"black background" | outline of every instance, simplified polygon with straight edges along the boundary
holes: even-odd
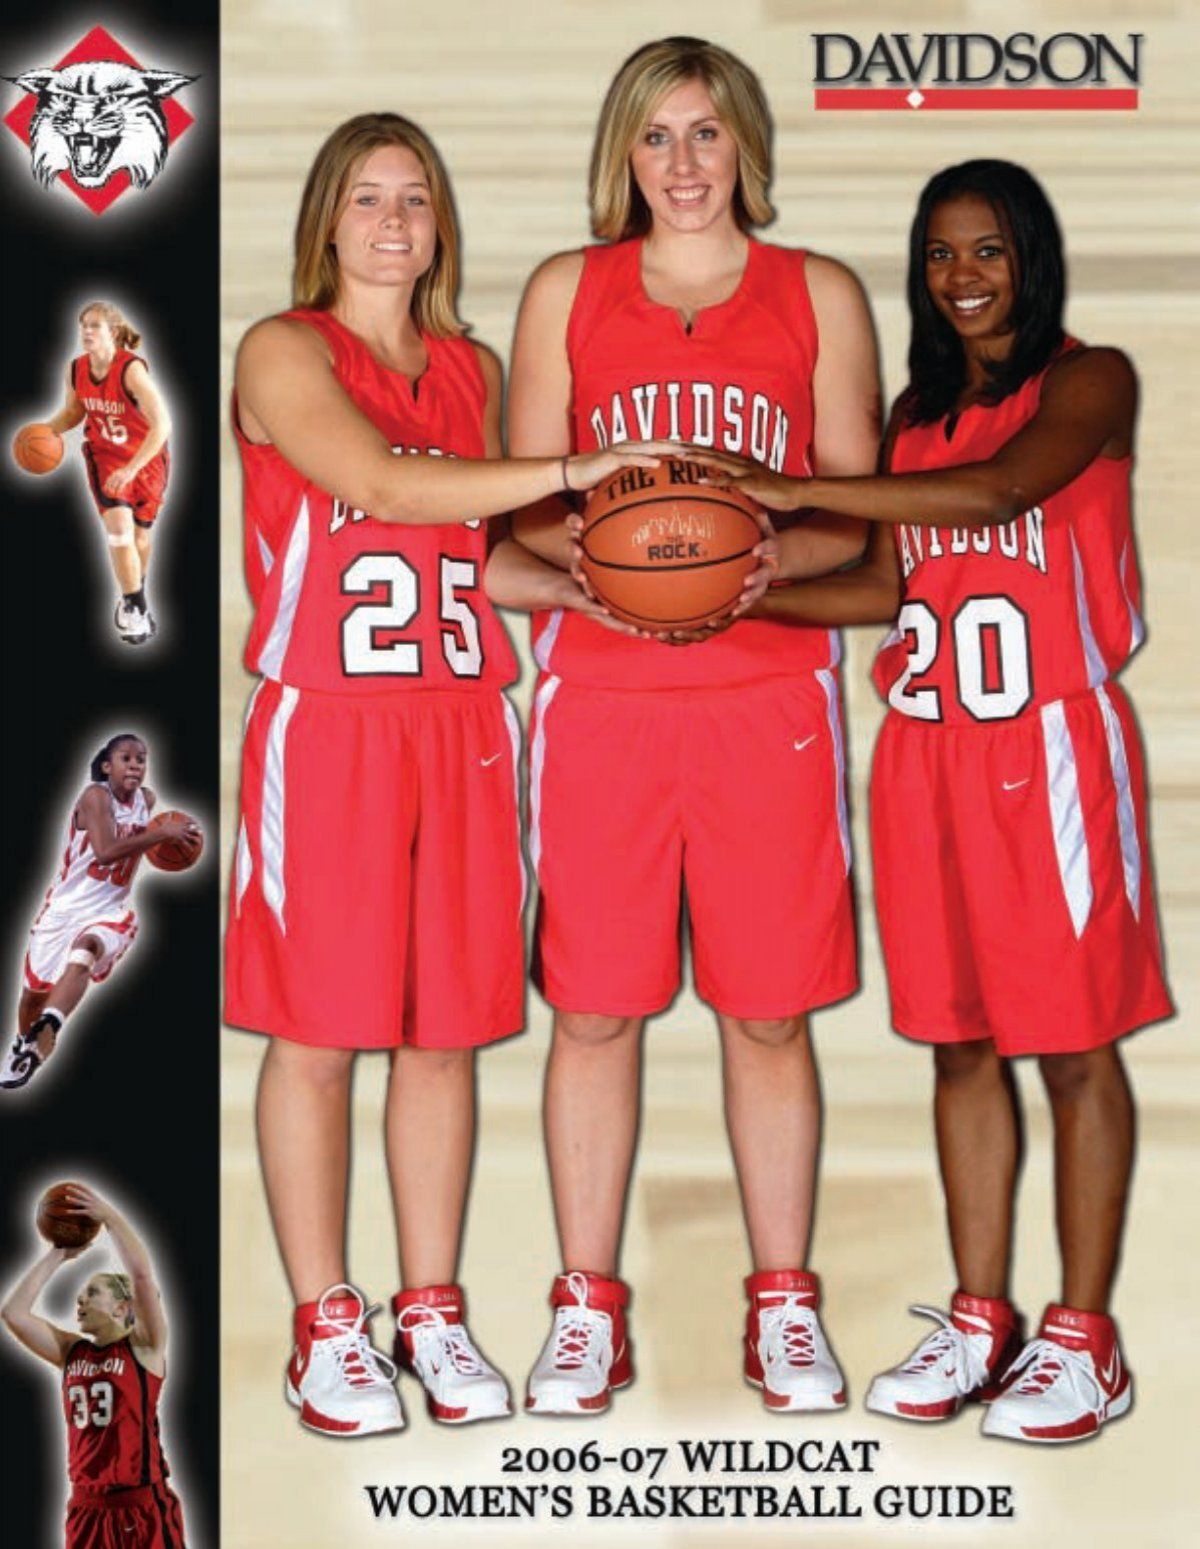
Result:
[[[144,735],[150,754],[147,782],[164,806],[193,811],[207,830],[200,869],[179,877],[140,867],[134,898],[142,927],[129,957],[68,1022],[54,1059],[24,1093],[0,1093],[0,1281],[7,1290],[44,1249],[32,1223],[37,1196],[51,1182],[77,1177],[112,1197],[147,1238],[164,1293],[171,1332],[163,1410],[164,1445],[185,1509],[189,1549],[217,1545],[219,1332],[217,963],[218,781],[218,11],[203,0],[171,13],[166,6],[44,7],[0,31],[0,76],[52,64],[93,25],[102,24],[144,65],[200,75],[176,97],[197,121],[173,146],[163,172],[145,193],[129,190],[101,217],[61,190],[42,191],[31,177],[28,151],[6,126],[0,128],[0,184],[4,205],[3,575],[2,583],[5,879],[0,957],[3,1038],[12,1037],[26,932],[45,890],[71,805],[87,782],[89,757],[117,730]],[[79,351],[76,313],[93,299],[115,299],[144,337],[140,347],[173,415],[172,476],[158,527],[147,592],[161,624],[158,641],[135,650],[117,641],[111,619],[116,597],[101,525],[86,493],[78,431],[70,433],[62,467],[42,480],[18,472],[7,449],[20,423],[48,418],[62,405],[67,363]],[[61,1545],[66,1484],[64,1428],[55,1373],[0,1332],[4,1419],[0,1486],[5,1538],[16,1549]],[[42,1301],[54,1321],[71,1326],[74,1292],[90,1272],[118,1265],[102,1236],[100,1249],[60,1270]],[[22,93],[3,83],[0,113],[7,113]]]

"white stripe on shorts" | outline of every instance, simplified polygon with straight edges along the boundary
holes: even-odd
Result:
[[[537,690],[534,707],[535,729],[531,746],[530,801],[530,856],[535,878],[540,882],[541,838],[540,824],[541,812],[541,788],[545,757],[545,719],[550,705],[561,684],[561,679],[549,675]]]
[[[553,610],[545,627],[539,636],[534,649],[534,657],[537,664],[543,671],[548,671],[551,658],[563,620],[563,609],[558,608]]]
[[[259,655],[258,669],[264,676],[279,679],[289,643],[305,573],[309,543],[309,509],[306,496],[302,502],[284,554],[278,606],[266,641]]]
[[[1095,690],[1104,723],[1110,763],[1117,799],[1117,817],[1125,890],[1135,918],[1140,918],[1140,893],[1142,862],[1127,755],[1122,728],[1105,688],[1102,684]]]
[[[820,669],[815,673],[826,695],[827,715],[834,751],[836,792],[835,796],[839,833],[844,859],[845,873],[849,873],[851,866],[851,848],[846,799],[845,776],[845,761],[840,710],[840,696],[837,676],[831,669]]]
[[[521,748],[522,744],[520,724],[516,711],[505,695],[501,693],[505,722],[511,744],[518,857],[521,877],[520,912],[524,910],[528,892],[528,878],[521,833]]]
[[[273,552],[262,535],[261,531],[256,531],[256,536],[260,559],[265,575],[269,575],[274,563],[275,557]]]
[[[265,901],[275,915],[281,931],[286,935],[285,908],[285,836],[286,776],[285,755],[287,728],[298,701],[299,691],[292,687],[283,685],[280,702],[272,717],[267,736],[262,802],[261,852],[263,865],[262,890]]]
[[[1048,791],[1053,837],[1060,878],[1076,937],[1081,936],[1089,918],[1093,897],[1090,873],[1090,862],[1079,791],[1075,756],[1062,700],[1043,705],[1040,714],[1046,758]]]
[[[244,816],[239,823],[236,853],[236,904],[239,914],[243,898],[253,875],[253,863]]]

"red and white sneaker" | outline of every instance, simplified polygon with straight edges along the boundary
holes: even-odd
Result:
[[[1004,1376],[1001,1394],[990,1407],[981,1426],[984,1434],[1037,1443],[1066,1443],[1094,1435],[1103,1424],[1128,1412],[1133,1400],[1133,1382],[1121,1355],[1115,1323],[1107,1315],[1052,1305],[1046,1309],[1037,1338],[1030,1341]]]
[[[753,1272],[744,1282],[750,1300],[744,1339],[744,1374],[747,1382],[762,1390],[765,1405],[772,1410],[799,1412],[834,1410],[846,1406],[845,1382],[823,1332],[818,1315],[820,1289],[818,1277],[804,1270]]]
[[[608,1408],[611,1392],[629,1384],[633,1379],[632,1348],[627,1335],[625,1309],[629,1300],[629,1289],[622,1281],[576,1271],[557,1276],[549,1299],[555,1315],[552,1330],[528,1379],[526,1409],[535,1413],[566,1415],[598,1413]]]
[[[990,1402],[1000,1392],[1000,1377],[1020,1352],[1023,1341],[1021,1321],[1008,1299],[974,1297],[957,1291],[952,1299],[950,1315],[924,1306],[912,1306],[911,1312],[934,1319],[939,1325],[901,1364],[876,1376],[866,1394],[865,1408],[878,1413],[925,1423],[953,1417],[967,1402]]]
[[[392,1298],[392,1309],[398,1323],[393,1353],[397,1366],[417,1377],[424,1387],[429,1415],[445,1424],[461,1424],[512,1414],[506,1381],[481,1355],[464,1325],[464,1294],[458,1285],[441,1285],[404,1291]]]
[[[377,1307],[368,1307],[359,1291],[346,1283],[325,1290],[318,1302],[299,1305],[294,1314],[295,1348],[286,1373],[286,1397],[299,1411],[303,1426],[326,1435],[351,1436],[404,1429],[404,1415],[394,1386],[397,1371],[391,1361],[372,1346],[365,1324]]]

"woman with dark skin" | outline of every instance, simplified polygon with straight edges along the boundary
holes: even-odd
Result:
[[[1143,778],[1135,724],[1113,675],[1142,638],[1127,497],[1138,391],[1132,366],[1117,349],[1084,347],[1061,332],[1062,256],[1053,213],[1033,178],[1004,162],[975,162],[940,173],[924,191],[914,227],[908,286],[914,321],[910,384],[893,409],[879,477],[795,480],[698,450],[718,481],[733,483],[774,512],[816,506],[874,522],[864,560],[851,571],[769,592],[757,610],[796,623],[898,622],[879,655],[875,677],[893,708],[880,739],[872,781],[872,829],[881,930],[897,1030],[935,1045],[935,1124],[958,1289],[950,1315],[907,1361],[876,1379],[866,1402],[876,1411],[922,1421],[949,1417],[967,1400],[994,1400],[983,1430],[1025,1441],[1075,1441],[1128,1410],[1133,1394],[1108,1311],[1124,1225],[1134,1145],[1134,1105],[1116,1039],[1168,1014],[1146,847]],[[1020,1320],[1007,1299],[1022,1124],[1010,1057],[1037,1055],[1053,1121],[1057,1229],[1063,1268],[1061,1301],[1048,1309],[1038,1337],[1021,1349]]]
[[[111,738],[91,761],[91,784],[81,793],[70,814],[62,859],[30,935],[18,1008],[18,1035],[0,1067],[0,1088],[24,1087],[52,1052],[65,1019],[79,1006],[90,984],[105,980],[136,936],[137,921],[128,901],[139,857],[163,841],[178,841],[188,848],[200,846],[200,827],[190,818],[167,817],[151,829],[149,822],[157,797],[144,783],[148,760],[147,744],[130,732]]]

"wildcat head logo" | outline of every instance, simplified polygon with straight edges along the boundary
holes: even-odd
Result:
[[[10,79],[28,94],[4,119],[30,149],[32,174],[43,187],[51,188],[57,178],[98,214],[129,188],[146,190],[163,169],[173,140],[194,121],[173,99],[174,94],[197,77],[175,71],[144,68],[102,28],[96,28],[55,66],[30,70]]]

